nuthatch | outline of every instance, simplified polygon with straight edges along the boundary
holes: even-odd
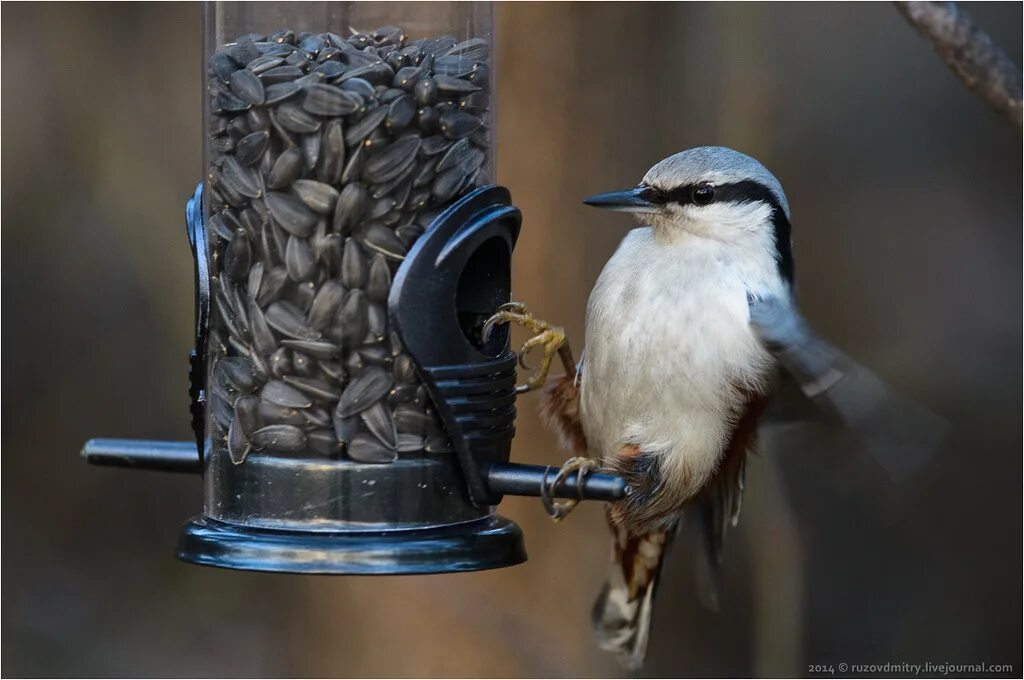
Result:
[[[584,355],[575,367],[562,330],[533,318],[522,304],[505,305],[485,326],[514,321],[534,332],[521,354],[541,345],[545,359],[525,388],[544,386],[540,415],[573,454],[558,476],[604,468],[625,478],[631,493],[608,509],[613,536],[612,562],[607,582],[593,609],[593,623],[602,648],[615,652],[625,667],[636,668],[642,663],[648,640],[652,601],[665,554],[684,517],[698,523],[706,550],[699,568],[714,570],[720,560],[725,530],[739,520],[746,462],[779,364],[792,375],[806,395],[834,407],[840,418],[860,426],[865,404],[890,403],[871,397],[869,374],[811,334],[794,308],[792,294],[794,270],[789,207],[780,182],[754,158],[724,147],[700,147],[678,153],[654,165],[636,188],[594,196],[584,201],[587,205],[635,214],[641,226],[629,232],[602,271],[588,301]],[[545,382],[547,371],[555,354],[560,352],[567,374]],[[557,520],[573,506],[548,502]]]

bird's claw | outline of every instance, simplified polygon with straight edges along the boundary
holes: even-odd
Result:
[[[525,370],[533,370],[526,362],[526,355],[536,347],[543,347],[543,357],[538,367],[523,385],[516,386],[517,392],[522,393],[539,388],[545,383],[553,358],[567,344],[564,329],[552,325],[545,321],[537,319],[530,314],[525,304],[516,302],[511,302],[502,305],[484,324],[481,333],[483,343],[487,342],[495,326],[504,323],[516,323],[535,334],[523,343],[518,354],[518,362]]]
[[[541,486],[541,500],[546,510],[553,521],[558,522],[565,518],[583,498],[583,483],[587,475],[601,468],[601,462],[594,458],[576,456],[566,461],[559,470],[552,484],[547,484],[547,471],[545,471],[544,480]],[[551,490],[558,487],[562,483],[574,472],[578,475],[577,480],[577,486],[579,498],[562,501],[556,501],[551,496]]]

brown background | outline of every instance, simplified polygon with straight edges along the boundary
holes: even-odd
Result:
[[[724,143],[760,157],[785,184],[792,208],[803,310],[825,336],[954,424],[954,441],[923,476],[895,490],[840,463],[827,448],[780,444],[752,464],[744,521],[729,543],[721,614],[712,616],[695,605],[686,551],[675,551],[659,596],[647,675],[804,675],[810,664],[913,662],[1021,663],[1021,138],[957,82],[889,4],[620,4],[511,4],[499,6],[499,180],[510,187],[527,220],[515,259],[514,296],[581,339],[587,291],[627,227],[626,218],[587,210],[578,201],[590,193],[631,185],[658,159],[690,145]],[[521,567],[481,574],[406,578],[321,578],[234,573],[183,565],[171,558],[178,527],[201,506],[198,479],[85,467],[76,451],[90,435],[187,439],[185,353],[191,342],[192,271],[182,221],[184,203],[200,173],[200,6],[196,4],[4,4],[3,9],[3,664],[3,675],[587,676],[619,673],[590,640],[586,615],[602,576],[607,548],[600,506],[583,508],[562,525],[550,525],[536,500],[509,499],[501,509],[525,528],[531,560]],[[1021,64],[1021,5],[970,5],[972,13]],[[520,461],[556,463],[562,459],[525,398],[514,455]]]

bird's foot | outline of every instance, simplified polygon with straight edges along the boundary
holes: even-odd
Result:
[[[525,304],[516,302],[510,302],[499,307],[497,312],[484,323],[481,334],[485,344],[495,325],[506,323],[515,323],[529,330],[534,335],[523,344],[518,353],[519,364],[525,369],[532,370],[525,360],[528,353],[537,347],[543,347],[543,356],[538,367],[523,385],[516,386],[517,392],[522,393],[534,390],[544,385],[555,354],[562,354],[563,362],[568,361],[567,368],[573,366],[571,355],[564,330],[545,321],[537,319],[530,314]]]
[[[541,500],[548,513],[555,522],[561,521],[573,510],[583,498],[583,487],[584,479],[591,473],[600,469],[602,465],[598,459],[578,456],[569,459],[562,466],[551,484],[547,484],[547,473],[541,487]],[[568,478],[573,473],[577,474],[577,487],[580,498],[561,501],[555,501],[550,494],[552,489],[556,488]]]

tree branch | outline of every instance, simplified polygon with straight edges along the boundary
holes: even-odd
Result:
[[[896,1],[896,8],[921,35],[932,43],[935,50],[946,64],[968,88],[977,94],[994,109],[1019,128],[1024,126],[1021,73],[1010,59],[956,2],[909,1]]]

